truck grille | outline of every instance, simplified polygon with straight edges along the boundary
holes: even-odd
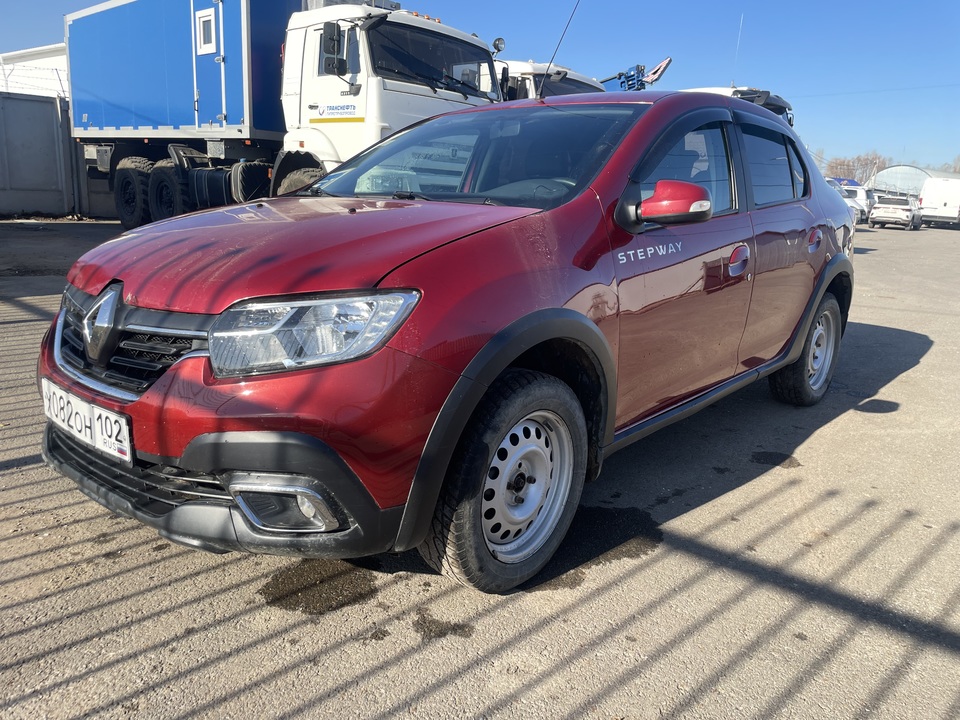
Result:
[[[53,459],[82,471],[99,484],[130,501],[140,510],[155,517],[161,517],[179,506],[192,501],[221,501],[225,504],[232,504],[232,498],[215,476],[198,473],[190,473],[179,468],[138,462],[131,467],[120,464],[77,442],[54,427],[50,425],[47,450]]]
[[[97,298],[70,287],[64,294],[62,322],[58,325],[58,364],[81,381],[88,380],[100,389],[104,386],[139,397],[172,365],[189,353],[207,351],[206,329],[214,318],[208,316],[147,310],[119,304],[112,328],[103,331],[108,335],[107,348],[100,359],[91,360],[83,327],[95,320]]]

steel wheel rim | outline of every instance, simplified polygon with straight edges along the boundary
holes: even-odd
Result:
[[[167,182],[163,182],[158,189],[158,205],[164,214],[164,218],[171,217],[174,215],[174,203],[173,190]]]
[[[136,211],[137,201],[137,188],[135,182],[131,179],[125,177],[120,179],[119,195],[121,199],[121,206],[124,212],[128,214],[132,214]]]
[[[552,535],[561,517],[572,485],[573,469],[573,440],[569,429],[561,418],[553,412],[543,410],[528,414],[506,433],[494,453],[485,478],[481,504],[481,523],[487,548],[500,562],[520,563],[541,548]]]
[[[832,365],[834,356],[836,343],[837,323],[833,313],[826,311],[819,316],[812,336],[807,361],[807,376],[810,387],[815,391],[820,390],[825,383]]]

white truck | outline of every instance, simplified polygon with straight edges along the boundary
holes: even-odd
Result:
[[[530,61],[504,60],[496,59],[495,63],[500,79],[503,100],[510,100],[605,91],[604,86],[595,79],[559,65]]]
[[[480,39],[384,0],[111,0],[65,17],[71,94],[72,134],[109,180],[120,220],[126,229],[200,208],[222,205],[295,189],[314,179],[372,143],[420,119],[467,106],[497,102],[501,97],[490,48]]]
[[[322,7],[291,15],[286,36],[281,99],[286,128],[282,147],[275,160],[272,175],[273,195],[293,190],[324,175],[344,160],[393,133],[427,117],[471,105],[499,102],[501,97],[489,47],[478,38],[417,13],[401,10],[398,2],[308,0]]]
[[[929,226],[936,224],[943,224],[955,226],[960,225],[960,178],[931,178],[925,180],[920,193],[919,202],[921,208],[922,224]]]

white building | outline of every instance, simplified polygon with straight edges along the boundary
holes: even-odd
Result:
[[[68,97],[67,66],[66,47],[64,43],[57,44],[4,53],[0,53],[0,92],[6,92],[53,97]]]
[[[939,171],[901,164],[890,166],[878,172],[865,183],[865,187],[872,187],[878,195],[919,196],[922,187],[925,180],[931,177],[960,178],[960,174]]]

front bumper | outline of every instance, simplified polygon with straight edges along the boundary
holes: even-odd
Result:
[[[315,438],[296,432],[232,432],[204,434],[192,441],[181,459],[153,463],[141,459],[128,467],[76,442],[48,423],[44,433],[42,453],[47,463],[76,482],[86,495],[118,514],[132,518],[157,530],[161,536],[183,545],[214,552],[238,551],[307,557],[357,557],[391,550],[399,529],[404,506],[380,509],[356,476],[331,449]],[[239,494],[233,484],[248,483],[252,476],[260,488],[295,488],[328,500],[339,526],[328,532],[262,528],[236,500]]]

